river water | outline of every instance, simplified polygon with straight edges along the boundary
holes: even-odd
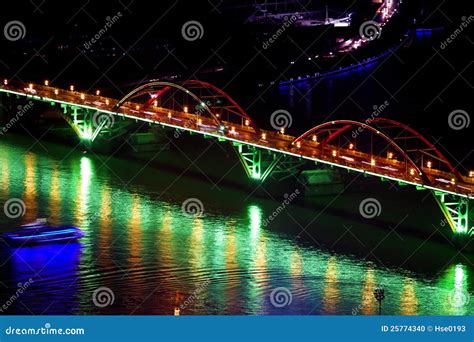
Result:
[[[360,257],[322,248],[310,240],[304,243],[295,238],[289,223],[277,230],[263,225],[264,220],[271,215],[275,205],[230,189],[222,189],[211,194],[206,183],[177,176],[139,163],[108,157],[91,156],[80,151],[44,142],[39,143],[23,138],[0,142],[0,204],[17,197],[25,203],[26,210],[22,218],[12,219],[0,214],[1,233],[38,217],[49,217],[54,224],[71,224],[81,227],[87,234],[80,242],[9,249],[0,241],[0,303],[7,303],[1,313],[17,314],[172,314],[178,291],[182,315],[205,314],[323,314],[368,315],[377,313],[378,305],[372,294],[378,283],[384,286],[386,296],[382,309],[384,314],[434,314],[465,315],[473,312],[474,302],[468,300],[473,288],[473,270],[469,259],[443,262],[444,267],[436,272],[424,272],[425,265],[412,269],[393,269]],[[183,201],[190,197],[201,198],[205,205],[203,216],[188,217],[181,208]],[[105,306],[94,300],[94,292],[105,288],[109,291]],[[318,218],[320,227],[330,228],[334,219],[326,214]],[[18,298],[11,298],[25,283],[29,285]],[[291,206],[284,210],[297,215],[296,209]]]

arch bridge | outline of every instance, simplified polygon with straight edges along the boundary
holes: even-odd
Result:
[[[70,124],[81,140],[90,144],[100,137],[113,134],[115,122],[121,119],[130,119],[229,142],[233,145],[248,176],[255,181],[264,182],[270,175],[276,179],[284,179],[319,164],[389,180],[432,192],[453,232],[457,234],[472,235],[473,229],[469,222],[469,201],[474,199],[474,174],[463,175],[437,147],[413,128],[396,121],[379,117],[363,122],[348,120],[338,120],[323,123],[314,127],[297,137],[275,131],[261,129],[243,108],[223,90],[207,82],[191,80],[181,82],[153,81],[137,87],[118,100],[106,97],[97,92],[93,94],[57,88],[49,85],[24,84],[5,80],[0,90],[4,97],[22,97],[35,101],[48,102],[53,106],[60,105],[63,118]]]

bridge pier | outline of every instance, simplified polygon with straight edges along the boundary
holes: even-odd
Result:
[[[256,147],[237,143],[233,143],[238,156],[249,178],[263,183],[271,175],[273,179],[279,182],[287,179],[300,173],[301,168],[306,162],[283,154],[274,153],[274,152],[267,150],[263,150]]]

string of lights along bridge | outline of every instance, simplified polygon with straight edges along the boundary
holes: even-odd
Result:
[[[471,235],[474,230],[469,223],[469,203],[474,197],[474,173],[462,174],[435,145],[411,127],[393,120],[377,117],[363,123],[351,120],[339,120],[322,123],[297,136],[288,135],[283,128],[276,130],[261,129],[241,106],[221,89],[207,82],[192,80],[174,83],[163,81],[156,81],[145,84],[133,90],[119,100],[105,97],[98,90],[93,94],[78,91],[71,85],[69,89],[62,89],[51,86],[47,80],[41,85],[5,80],[0,87],[3,101],[18,101],[25,98],[34,101],[48,102],[53,106],[59,106],[62,117],[68,122],[83,142],[88,144],[99,143],[102,137],[112,138],[118,132],[113,126],[119,126],[121,122],[133,122],[140,121],[202,136],[232,143],[248,176],[253,180],[263,182],[271,175],[288,176],[312,165],[322,164],[397,182],[432,192],[454,233]]]

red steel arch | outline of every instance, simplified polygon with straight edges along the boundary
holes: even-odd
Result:
[[[370,122],[377,125],[380,129],[393,128],[397,128],[401,130],[393,140],[402,139],[407,138],[400,134],[407,133],[413,134],[409,137],[417,139],[423,143],[429,148],[424,150],[430,150],[434,152],[441,162],[442,162],[448,167],[450,171],[458,180],[462,180],[463,178],[461,174],[452,164],[441,152],[436,146],[414,129],[404,124],[397,121],[385,118],[375,118]],[[422,151],[422,149],[419,150]]]
[[[329,132],[328,137],[321,141],[320,142],[321,151],[324,147],[324,146],[350,129],[359,128],[370,131],[372,133],[376,134],[385,140],[391,146],[402,155],[405,159],[426,181],[430,182],[430,181],[426,174],[416,164],[410,157],[395,141],[379,130],[366,124],[360,122],[349,120],[337,120],[328,122],[315,126],[298,137],[291,143],[293,145],[312,135],[324,132]],[[340,125],[344,126],[332,130],[327,128],[339,126]]]
[[[137,97],[147,94],[151,96],[143,108],[145,108],[152,104],[155,99],[163,95],[173,89],[176,89],[191,97],[202,106],[202,107],[211,117],[215,121],[217,125],[224,125],[224,118],[214,111],[217,109],[225,110],[233,115],[235,115],[241,119],[241,124],[245,124],[250,127],[257,133],[259,133],[259,129],[249,115],[240,105],[221,89],[207,82],[196,80],[189,80],[178,83],[162,81],[156,81],[147,83],[133,90],[126,95],[115,105],[115,109],[119,109],[125,102]],[[205,100],[211,98],[216,99],[221,98],[229,102],[225,106],[211,105]],[[200,95],[196,94],[197,89],[201,93],[206,90],[208,94]],[[233,122],[229,120],[228,122]]]

